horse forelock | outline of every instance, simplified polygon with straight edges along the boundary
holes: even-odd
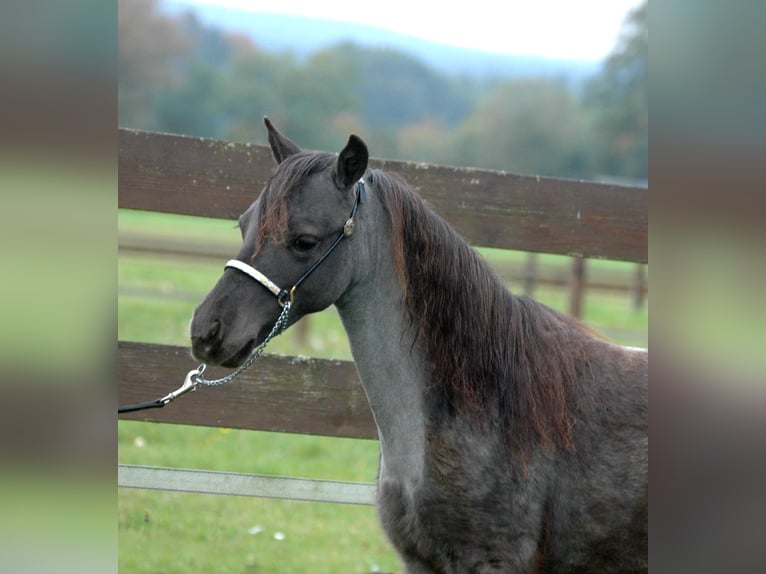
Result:
[[[525,453],[535,444],[566,447],[571,444],[578,394],[578,379],[589,369],[586,350],[587,330],[580,323],[524,296],[512,295],[482,258],[440,217],[399,178],[374,169],[373,182],[391,220],[394,267],[405,294],[407,312],[431,369],[429,392],[436,408],[471,418],[480,424],[496,420],[507,433],[509,444],[516,452]]]
[[[265,239],[281,242],[287,229],[289,221],[289,199],[294,191],[300,187],[310,176],[330,168],[336,157],[335,153],[303,151],[286,158],[279,166],[277,170],[268,181],[260,197],[258,217],[259,225],[253,259],[257,255]]]

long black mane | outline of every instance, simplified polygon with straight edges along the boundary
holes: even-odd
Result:
[[[481,256],[397,176],[375,169],[371,175],[373,185],[391,219],[395,269],[405,293],[407,312],[417,332],[417,339],[425,350],[432,376],[430,391],[440,410],[473,418],[479,422],[496,419],[507,433],[511,448],[523,454],[534,444],[570,446],[578,399],[578,378],[588,366],[584,347],[591,339],[586,328],[577,321],[527,297],[512,295]]]

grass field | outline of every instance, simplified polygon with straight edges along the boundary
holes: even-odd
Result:
[[[399,562],[381,532],[374,509],[369,507],[121,489],[118,494],[119,571],[139,574],[200,572],[237,573],[357,573],[373,571],[400,571]],[[374,481],[378,463],[378,443],[370,441],[121,421],[118,430],[118,462],[357,481]],[[188,346],[188,324],[194,307],[220,276],[222,263],[164,258],[148,255],[120,255],[118,270],[118,335],[120,339]],[[617,343],[646,346],[648,307],[635,312],[626,293],[587,292],[583,321],[611,335]],[[240,239],[233,223],[120,210],[119,231],[231,242],[233,256]],[[334,309],[312,316],[303,329],[297,325],[274,341],[268,352],[351,359],[348,344]],[[535,297],[556,309],[566,310],[568,293],[563,289],[538,287]],[[492,262],[526,257],[522,253],[486,251],[482,253]],[[546,263],[569,266],[569,258],[544,255]],[[599,261],[588,264],[617,269],[628,264]],[[169,381],[169,391],[179,382]]]

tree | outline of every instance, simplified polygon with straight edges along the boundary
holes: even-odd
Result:
[[[590,82],[586,89],[585,103],[592,113],[597,140],[602,142],[598,151],[599,165],[603,174],[643,180],[648,178],[648,6],[646,2],[628,15],[623,25],[619,40],[597,76]]]
[[[498,84],[460,127],[453,146],[455,155],[450,159],[450,163],[533,174],[564,177],[588,177],[590,173],[590,135],[586,117],[565,83],[541,79],[537,80],[514,80]]]
[[[335,152],[339,142],[328,127],[332,119],[341,113],[354,114],[360,109],[360,101],[358,91],[353,88],[358,85],[360,79],[358,67],[341,53],[339,54],[332,50],[321,50],[310,57],[303,65],[296,67],[284,76],[284,80],[279,87],[279,94],[285,108],[286,116],[282,123],[283,129],[296,141],[302,142],[304,147]]]
[[[217,88],[219,84],[218,75],[215,69],[199,62],[195,62],[187,68],[184,78],[184,82],[176,88],[159,93],[156,100],[155,111],[155,120],[156,129],[166,132],[207,137],[217,137],[219,133],[220,115],[215,107],[217,96]]]
[[[400,157],[413,161],[418,161],[438,163],[446,163],[449,155],[450,130],[440,122],[433,119],[427,119],[404,126],[398,131],[397,150]]]
[[[325,57],[343,61],[347,69],[356,71],[356,78],[342,88],[347,91],[355,93],[365,122],[372,130],[387,130],[394,132],[405,125],[431,119],[452,126],[465,116],[470,105],[460,89],[461,85],[431,68],[413,56],[392,48],[370,48],[358,46],[352,43],[344,43],[324,51]]]
[[[287,75],[291,74],[296,64],[290,54],[275,54],[263,52],[252,46],[243,46],[235,54],[227,67],[222,71],[217,103],[222,120],[221,138],[239,141],[266,143],[266,139],[263,124],[263,118],[266,114],[282,127],[281,118],[286,116],[286,107],[281,94]]]
[[[179,77],[175,63],[189,49],[189,43],[177,26],[176,21],[159,13],[156,0],[119,0],[118,7],[118,120],[120,125],[129,127],[148,129],[152,128],[154,98],[159,90],[172,85]]]

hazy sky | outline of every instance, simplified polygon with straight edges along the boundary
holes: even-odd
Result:
[[[410,0],[383,0],[365,2],[342,0],[181,0],[187,3],[215,4],[236,7],[256,12],[267,12],[319,17],[353,23],[363,23],[434,41],[497,52],[538,55],[581,60],[600,60],[607,56],[616,42],[623,19],[630,10],[640,4],[642,0],[474,0],[451,2],[438,2]]]

